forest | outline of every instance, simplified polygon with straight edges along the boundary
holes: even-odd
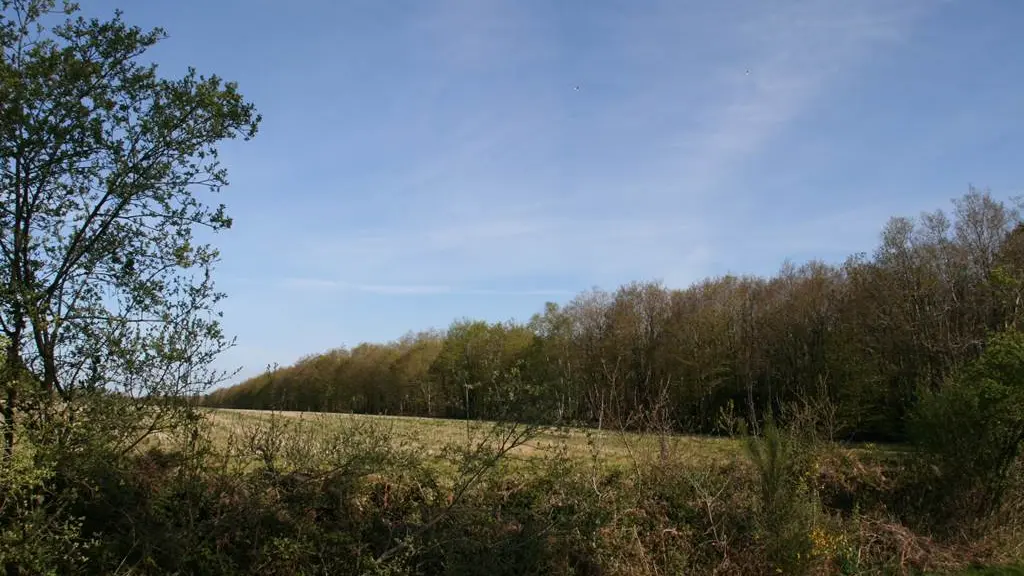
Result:
[[[829,407],[830,435],[839,440],[904,441],[906,416],[922,392],[938,390],[956,368],[978,357],[991,333],[1019,328],[1024,286],[1024,234],[1017,203],[998,200],[986,191],[971,189],[948,208],[879,223],[881,242],[872,254],[854,254],[841,263],[785,263],[774,277],[727,276],[703,280],[683,289],[670,289],[656,282],[634,282],[610,292],[595,289],[581,294],[562,306],[550,302],[527,322],[455,321],[447,330],[418,332],[387,344],[368,344],[316,354],[207,396],[203,403],[217,407],[340,412],[487,419],[514,417],[600,427],[644,428],[654,411],[677,432],[715,433],[724,411],[761,421],[769,413],[784,418],[785,407],[797,401]],[[508,414],[511,405],[523,414]]]

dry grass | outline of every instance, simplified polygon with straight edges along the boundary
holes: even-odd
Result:
[[[742,459],[741,444],[735,439],[672,435],[662,438],[653,434],[639,434],[604,430],[543,427],[525,444],[515,449],[509,456],[522,459],[537,457],[561,450],[574,459],[598,459],[607,465],[630,466],[667,456],[678,462],[684,462],[698,468],[716,467]],[[321,428],[326,432],[335,427],[352,426],[368,426],[385,427],[393,439],[419,446],[427,455],[438,453],[443,447],[479,437],[495,424],[490,422],[414,417],[379,416],[327,413],[218,409],[208,411],[213,424],[212,431],[214,442],[223,440],[258,419],[276,416],[295,420],[305,425]]]

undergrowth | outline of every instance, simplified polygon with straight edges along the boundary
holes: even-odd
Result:
[[[983,564],[1021,561],[1021,501],[1010,498],[993,530],[966,538],[911,529],[901,519],[895,495],[905,483],[899,464],[862,457],[801,428],[766,425],[759,436],[745,436],[747,454],[731,461],[695,465],[669,444],[630,449],[632,462],[607,461],[596,442],[589,458],[579,458],[564,446],[518,459],[510,454],[537,434],[529,425],[503,424],[476,428],[431,454],[382,420],[331,426],[272,415],[243,423],[215,443],[208,428],[168,438],[142,452],[121,457],[84,452],[41,473],[26,464],[34,457],[26,451],[3,471],[6,490],[0,498],[2,561],[23,567],[21,573],[154,574],[307,574],[454,575],[883,574],[951,573]]]

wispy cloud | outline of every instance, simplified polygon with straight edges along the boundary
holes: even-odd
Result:
[[[432,38],[444,39],[429,60],[439,68],[411,99],[409,131],[396,136],[419,144],[413,164],[401,167],[401,187],[363,229],[310,237],[301,249],[302,273],[311,278],[358,277],[366,282],[329,288],[388,294],[469,293],[457,287],[572,279],[573,285],[611,284],[631,279],[664,278],[683,284],[705,275],[742,244],[757,222],[758,189],[749,168],[788,139],[791,125],[826,96],[832,84],[851,75],[885,43],[900,40],[913,12],[891,2],[826,0],[819,2],[748,3],[745,12],[717,8],[694,17],[691,10],[669,2],[654,14],[635,13],[616,25],[611,37],[596,42],[600,55],[592,56],[566,48],[560,35],[586,36],[584,16],[562,28],[538,24],[539,16],[505,3],[489,8],[457,2],[444,3],[426,25]],[[563,77],[535,73],[534,66],[554,66],[531,55],[541,47],[566,62]],[[661,55],[675,51],[694,57],[671,60]],[[582,97],[569,87],[577,81],[583,84]],[[701,47],[718,57],[699,58]]]
[[[706,81],[717,87],[716,101],[698,114],[701,120],[697,128],[679,135],[685,155],[684,172],[690,186],[703,194],[733,188],[736,172],[779,136],[826,92],[831,82],[854,74],[883,43],[898,41],[911,20],[916,2],[896,3],[871,0],[860,2],[831,0],[816,2],[789,1],[759,5],[764,12],[752,12],[726,34],[737,42],[736,56],[718,66]]]
[[[281,286],[288,289],[303,291],[352,291],[385,295],[484,295],[507,296],[563,296],[572,294],[572,291],[561,289],[540,289],[508,290],[458,287],[443,285],[391,284],[363,284],[337,280],[317,278],[287,278],[281,281]]]
[[[521,221],[491,217],[480,224],[425,226],[417,229],[383,230],[373,234],[351,236],[309,246],[311,277],[332,277],[340,272],[347,276],[370,279],[368,285],[427,285],[421,292],[441,292],[437,286],[516,286],[515,290],[500,290],[492,293],[522,293],[521,285],[562,284],[553,294],[565,289],[577,290],[591,285],[617,282],[623,273],[637,279],[670,270],[695,274],[711,250],[700,241],[701,225],[687,218],[606,218],[572,219],[540,216]]]

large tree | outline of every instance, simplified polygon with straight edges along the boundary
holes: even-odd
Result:
[[[181,78],[167,78],[140,58],[166,35],[159,29],[147,31],[124,23],[119,12],[108,20],[82,18],[74,4],[57,7],[53,0],[0,0],[0,327],[8,340],[3,368],[5,453],[12,451],[16,417],[69,419],[101,397],[116,411],[132,411],[102,418],[124,448],[167,423],[166,412],[151,407],[208,386],[221,375],[210,369],[210,360],[230,343],[219,328],[215,305],[221,297],[211,281],[211,269],[218,257],[216,250],[195,238],[199,229],[217,231],[231,226],[223,205],[213,205],[204,197],[226,185],[226,172],[218,163],[217,144],[229,139],[253,137],[259,121],[253,106],[238,93],[235,84],[190,70]],[[84,420],[102,420],[92,409]]]

